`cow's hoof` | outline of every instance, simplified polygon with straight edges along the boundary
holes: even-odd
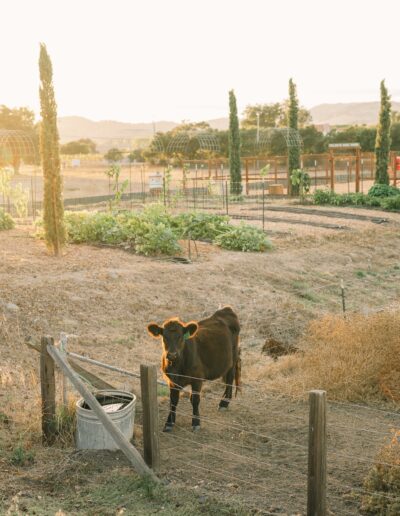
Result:
[[[219,406],[218,409],[218,411],[223,412],[228,410],[228,406]]]
[[[200,431],[200,427],[201,429],[200,425],[195,425],[197,426],[192,426],[192,430],[193,432],[197,432]]]
[[[164,427],[163,432],[170,433],[168,432],[172,432],[174,426],[172,425],[167,425],[167,423]]]

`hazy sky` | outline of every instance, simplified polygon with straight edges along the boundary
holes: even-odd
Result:
[[[235,88],[240,112],[247,104],[279,101],[286,97],[288,78],[295,78],[301,103],[308,107],[323,103],[379,100],[379,81],[384,77],[394,100],[400,100],[400,66],[398,57],[400,38],[400,0],[64,0],[1,0],[1,70],[0,103],[12,107],[26,105],[39,112],[38,87],[38,67],[39,41],[46,44],[53,63],[55,88],[59,116],[80,115],[96,120],[109,119],[131,122],[159,120],[200,120],[226,116],[228,108],[228,89]]]

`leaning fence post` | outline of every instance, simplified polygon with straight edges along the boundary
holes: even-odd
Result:
[[[41,340],[40,371],[42,410],[42,438],[44,443],[51,444],[55,441],[55,413],[56,409],[55,392],[55,373],[54,362],[47,350],[47,345],[53,345],[54,341],[52,337],[44,336]]]
[[[307,516],[326,516],[326,391],[318,390],[314,390],[309,392],[309,432],[308,465],[308,491]]]
[[[144,460],[148,466],[155,470],[160,467],[160,450],[159,441],[158,418],[157,387],[157,367],[154,365],[142,365],[140,367],[141,389],[142,404],[143,410],[143,433],[144,455]]]

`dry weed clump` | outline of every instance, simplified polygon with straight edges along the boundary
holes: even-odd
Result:
[[[275,365],[269,367],[269,377],[272,388],[293,396],[300,396],[310,389],[326,389],[330,398],[349,401],[382,400],[400,401],[400,311],[362,315],[358,314],[348,315],[346,319],[341,316],[330,315],[310,323],[306,332],[299,346],[303,353],[283,359]]]
[[[364,489],[369,492],[363,496],[361,502],[361,509],[364,513],[371,514],[384,514],[390,516],[400,514],[400,431],[394,431],[391,441],[387,446],[383,447],[378,455],[375,463],[364,480]]]

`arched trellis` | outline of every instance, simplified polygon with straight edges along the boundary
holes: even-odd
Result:
[[[0,129],[0,160],[9,164],[14,163],[19,160],[24,162],[37,163],[38,161],[38,153],[37,142],[34,135],[22,130]]]
[[[23,199],[22,191],[25,191],[27,196],[27,215],[30,211],[34,218],[38,208],[37,197],[37,186],[36,182],[37,176],[37,166],[40,162],[39,158],[38,143],[36,135],[27,131],[10,129],[0,129],[0,166],[11,165],[17,173],[22,162],[26,164],[35,165],[29,177],[17,185],[20,189],[21,195],[18,196],[19,202]],[[6,207],[10,213],[12,204],[10,200],[9,192],[2,190],[0,206]],[[14,202],[15,206],[12,208],[21,216],[22,211],[17,202]]]
[[[200,150],[205,150],[213,152],[220,152],[220,145],[218,137],[215,133],[207,132],[193,132],[181,131],[183,132],[178,132],[171,137],[168,141],[163,134],[156,134],[154,140],[153,138],[152,147],[158,152],[168,154],[185,153],[189,150],[189,146],[194,142],[197,144]]]
[[[261,151],[270,149],[271,143],[274,137],[280,136],[284,139],[287,149],[297,148],[302,150],[303,144],[301,136],[298,130],[292,128],[286,127],[280,128],[270,128],[262,129],[255,133],[254,140],[254,144],[256,151],[260,152]]]

